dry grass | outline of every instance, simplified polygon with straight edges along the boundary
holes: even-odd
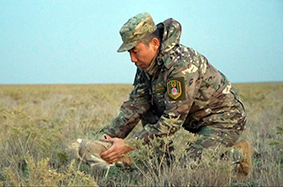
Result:
[[[104,178],[104,170],[91,169],[86,165],[78,162],[72,154],[66,150],[68,143],[78,138],[95,138],[95,132],[113,120],[119,112],[119,108],[123,101],[127,99],[132,86],[128,85],[0,85],[0,185],[7,186],[11,185],[16,186],[23,185],[68,186],[95,185],[95,181],[102,186],[114,186],[118,185],[129,186],[137,185],[148,186],[205,186],[279,186],[283,184],[283,134],[280,134],[280,127],[283,128],[283,82],[278,83],[256,83],[234,84],[245,105],[248,115],[247,129],[241,138],[251,140],[255,150],[253,161],[254,167],[254,172],[251,178],[245,182],[235,179],[231,170],[225,164],[218,162],[205,163],[194,170],[187,168],[185,161],[175,162],[169,166],[157,159],[152,158],[152,155],[160,154],[161,158],[166,151],[157,152],[154,148],[159,146],[158,141],[154,142],[151,149],[140,144],[138,151],[131,153],[136,161],[136,167],[129,171],[122,168],[111,168],[108,177]],[[180,131],[177,136],[171,137],[176,145],[183,145],[182,141],[176,137],[184,136],[188,139],[198,138],[184,131]],[[175,152],[176,157],[182,157],[182,148]],[[138,126],[135,133],[142,127]]]

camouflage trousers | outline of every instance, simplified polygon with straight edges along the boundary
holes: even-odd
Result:
[[[246,159],[244,152],[241,148],[234,146],[239,138],[242,132],[245,128],[246,117],[239,115],[238,120],[235,121],[235,115],[233,121],[229,125],[229,120],[211,124],[206,124],[202,123],[198,129],[191,130],[185,129],[192,133],[200,135],[200,136],[196,141],[192,142],[187,142],[189,148],[185,148],[187,152],[187,157],[191,160],[197,161],[195,160],[201,161],[203,154],[212,153],[223,153],[219,159],[227,160],[232,164],[236,164],[241,162]],[[145,125],[149,123],[156,123],[158,119],[155,110],[149,110],[142,118],[142,124]],[[170,144],[168,150],[173,152],[174,147]],[[213,114],[211,117],[214,118]]]
[[[193,142],[191,142],[187,143],[191,146],[185,150],[189,153],[188,157],[195,160],[201,160],[204,153],[208,154],[211,153],[213,154],[222,153],[220,159],[227,160],[228,160],[233,164],[239,163],[246,159],[245,155],[242,149],[238,147],[234,147],[235,144],[239,138],[241,132],[235,129],[226,129],[220,128],[213,126],[205,126],[200,128],[199,132],[196,133],[200,135],[201,135],[199,139]]]

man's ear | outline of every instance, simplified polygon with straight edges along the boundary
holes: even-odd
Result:
[[[157,38],[153,38],[150,42],[150,43],[155,51],[157,51],[159,49],[160,43],[158,39]]]

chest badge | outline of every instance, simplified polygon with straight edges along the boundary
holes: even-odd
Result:
[[[167,89],[169,97],[175,100],[179,98],[182,94],[182,86],[181,81],[177,80],[170,80],[167,84]]]
[[[155,92],[160,93],[164,93],[165,91],[165,87],[163,86],[159,86],[155,88]]]

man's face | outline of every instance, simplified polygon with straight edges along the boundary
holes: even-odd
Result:
[[[157,52],[156,47],[151,41],[149,44],[149,46],[146,45],[146,44],[139,42],[135,47],[128,51],[130,53],[131,61],[137,65],[135,66],[137,66],[144,70],[148,68],[150,65]]]

